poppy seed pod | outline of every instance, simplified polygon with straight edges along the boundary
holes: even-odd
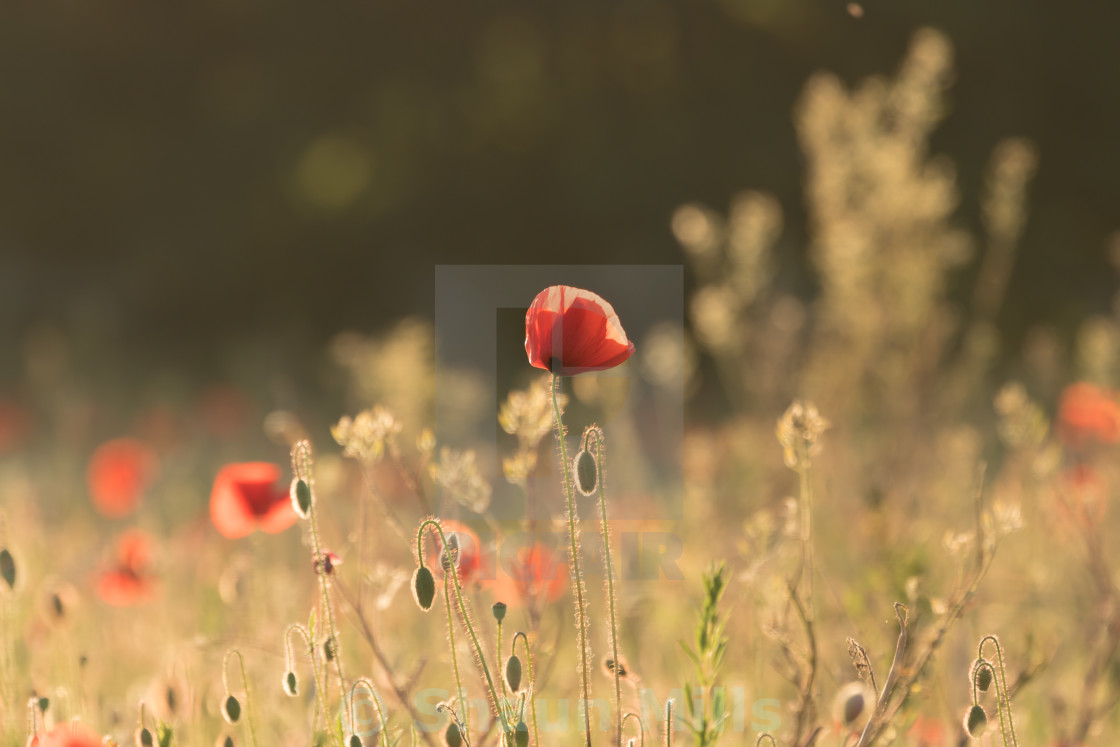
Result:
[[[505,668],[505,679],[511,691],[515,693],[521,689],[522,667],[519,657],[516,655],[511,655],[507,660]]]
[[[964,721],[964,725],[968,734],[973,740],[981,737],[986,728],[987,722],[987,715],[983,708],[978,704],[972,706],[968,712]]]
[[[427,611],[431,609],[434,600],[435,592],[435,583],[433,574],[426,566],[419,566],[414,573],[412,581],[412,592],[415,600],[422,610]]]
[[[222,711],[224,719],[232,725],[238,722],[241,712],[240,703],[234,695],[230,694],[224,702]]]
[[[494,602],[492,606],[492,614],[496,621],[500,622],[504,620],[507,610],[507,605],[503,602]]]

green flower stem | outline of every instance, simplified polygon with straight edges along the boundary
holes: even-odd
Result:
[[[627,712],[623,718],[623,722],[631,718],[637,721],[639,733],[639,747],[645,747],[645,734],[644,725],[639,714],[632,712]]]
[[[475,651],[477,660],[485,679],[494,712],[499,718],[503,732],[509,731],[509,726],[501,717],[497,692],[477,635],[467,610],[459,581],[457,565],[449,563],[449,567],[445,575],[445,587],[447,575],[451,577],[456,595],[460,617],[468,633]],[[429,518],[424,520],[420,525],[417,532],[417,559],[420,566],[424,568],[423,551],[423,533],[425,528],[432,526],[439,536],[443,547],[447,548],[448,544],[440,524],[434,519]]]
[[[535,685],[531,652],[527,635],[523,632],[519,631],[513,636],[511,643],[511,655],[515,654],[517,640],[521,638],[525,651],[527,667],[528,685],[528,694],[533,724],[534,740],[534,744],[540,747],[540,742],[537,721],[537,714],[535,694]]]
[[[311,445],[305,440],[301,440],[293,448],[293,470],[297,477],[304,480],[312,494],[309,511],[309,519],[310,533],[313,541],[314,563],[319,564],[323,555],[317,524],[317,513],[311,476]],[[321,596],[327,619],[329,635],[328,644],[333,646],[333,654],[340,692],[340,697],[344,696],[346,690],[341,661],[341,650],[336,623],[330,596],[329,583],[326,573],[317,568]],[[344,735],[340,733],[337,736],[341,745],[345,742]]]
[[[383,747],[390,747],[388,736],[387,724],[378,694],[370,681],[363,677],[358,677],[351,687],[349,698],[350,721],[352,726],[357,722],[353,712],[354,704],[354,695],[355,691],[360,685],[365,687],[370,694],[379,719],[380,733]]]
[[[325,699],[325,690],[324,683],[320,681],[320,673],[315,661],[314,648],[307,630],[301,625],[294,623],[287,628],[285,635],[285,643],[287,658],[288,672],[294,671],[294,663],[291,645],[291,634],[296,631],[303,637],[311,662],[312,674],[318,701],[328,721],[327,725],[329,730],[329,711]]]
[[[617,731],[617,746],[621,747],[623,719],[622,711],[620,661],[618,649],[618,629],[616,615],[616,604],[607,512],[604,491],[604,478],[605,472],[604,461],[603,434],[599,428],[593,426],[584,431],[585,448],[591,445],[590,440],[594,437],[594,453],[597,465],[597,474],[596,479],[601,517],[605,569],[607,584],[607,596],[609,615],[611,649],[612,649]]]
[[[229,685],[228,666],[230,657],[235,654],[238,658],[245,693],[246,709],[246,719],[248,724],[251,742],[253,747],[257,746],[251,699],[251,690],[247,676],[243,657],[239,650],[232,648],[227,650],[223,660],[223,682],[227,696],[231,694]]]
[[[585,602],[584,583],[579,560],[578,529],[576,521],[576,510],[571,479],[570,469],[564,437],[565,430],[558,401],[559,375],[552,373],[551,392],[557,440],[559,444],[562,470],[564,475],[563,484],[567,503],[570,546],[571,580],[575,596],[579,651],[581,696],[584,707],[584,722],[587,747],[591,747],[590,710],[591,702],[590,691],[587,634],[588,626]]]
[[[1007,733],[1004,729],[1004,707],[1006,707],[1012,746],[1017,747],[1018,743],[1014,727],[1014,722],[1011,714],[1010,701],[1005,670],[1003,649],[996,635],[988,635],[980,640],[978,647],[978,658],[983,660],[983,647],[990,640],[995,647],[997,654],[996,658],[999,668],[999,679],[997,683],[997,704],[999,708],[999,712],[1001,727],[1001,732],[1005,745],[1007,744]]]
[[[445,603],[447,622],[448,638],[456,687],[456,702],[463,704],[463,724],[465,729],[469,729],[469,704],[466,699],[466,694],[462,684],[460,672],[457,660],[457,652],[454,633],[454,623],[450,592],[451,585],[449,585],[445,574],[444,583]]]

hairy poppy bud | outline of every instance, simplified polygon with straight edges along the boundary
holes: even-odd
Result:
[[[14,589],[16,578],[16,568],[13,556],[7,548],[3,548],[0,552],[0,575],[9,587],[9,589]]]
[[[138,732],[138,742],[141,747],[153,747],[153,738],[151,732],[148,728],[144,727]]]
[[[234,747],[234,743],[231,737],[227,735],[223,742],[223,747]]]
[[[312,496],[310,488],[307,482],[299,477],[293,480],[290,494],[293,507],[296,512],[301,518],[305,519],[309,518],[312,504]]]
[[[358,734],[352,734],[350,738],[348,743],[350,747],[362,747],[363,744],[361,739]]]
[[[333,661],[337,654],[337,643],[332,635],[324,642],[323,649],[324,655],[327,661]]]
[[[511,655],[507,660],[505,668],[505,679],[511,691],[515,693],[520,690],[522,674],[522,666],[518,655]]]
[[[42,696],[38,700],[37,704],[40,711],[45,714],[50,706],[50,701],[48,697]]]
[[[990,686],[993,678],[991,665],[983,660],[977,660],[973,670],[973,675],[976,686],[981,692],[986,692]]]
[[[500,622],[505,618],[507,610],[507,605],[503,602],[500,601],[493,604],[492,609],[492,613],[496,621]]]
[[[594,494],[598,484],[598,466],[594,455],[586,450],[581,450],[573,460],[575,482],[577,489],[583,496],[588,497]]]
[[[987,723],[987,715],[983,708],[978,704],[972,706],[968,712],[964,724],[968,735],[973,739],[979,738],[985,730]]]
[[[419,566],[415,572],[412,581],[412,592],[415,600],[422,610],[427,611],[431,608],[434,600],[435,592],[435,586],[434,577],[430,570],[424,566]]]
[[[240,703],[234,695],[230,694],[225,701],[223,707],[223,716],[228,723],[235,724],[239,719],[241,712]]]
[[[292,670],[286,673],[284,680],[284,690],[287,695],[292,696],[296,696],[298,692],[297,680],[296,675]]]
[[[462,737],[458,726],[456,722],[452,720],[445,731],[444,738],[447,747],[461,747],[462,743]]]
[[[514,737],[516,747],[527,747],[529,743],[529,735],[527,726],[524,721],[519,721],[515,728]]]

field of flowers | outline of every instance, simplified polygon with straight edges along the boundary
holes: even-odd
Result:
[[[5,383],[0,405],[0,740],[4,745],[281,746],[821,745],[1111,745],[1120,740],[1120,554],[1113,501],[1120,483],[1120,310],[1086,320],[1070,341],[1040,326],[1013,356],[1001,350],[1000,307],[1012,277],[1037,155],[1029,141],[1006,140],[990,155],[981,236],[957,227],[954,168],[928,151],[953,68],[949,41],[929,29],[916,35],[897,73],[848,88],[826,73],[809,80],[794,118],[807,165],[805,181],[815,288],[795,293],[775,280],[783,207],[762,191],[732,195],[727,209],[682,204],[666,223],[681,247],[687,316],[676,323],[634,324],[666,300],[638,292],[612,298],[609,281],[570,285],[567,268],[522,297],[513,329],[492,335],[500,365],[495,379],[438,363],[439,331],[427,319],[398,319],[375,335],[342,333],[325,345],[315,366],[341,406],[248,367],[220,379],[155,381],[141,391],[91,389],[81,347],[61,332],[41,333],[23,345],[24,378]],[[966,276],[972,294],[952,293]]]

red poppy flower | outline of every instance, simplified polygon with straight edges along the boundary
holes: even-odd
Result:
[[[450,538],[455,535],[459,548],[458,572],[461,584],[470,583],[478,573],[481,566],[481,544],[478,535],[469,527],[457,521],[451,520],[440,520],[440,525],[449,542],[454,541]],[[441,558],[443,550],[438,533],[431,534],[432,541],[427,544],[427,564],[438,577],[443,574]]]
[[[561,563],[556,552],[544,544],[538,542],[518,549],[512,559],[502,558],[502,567],[493,588],[495,598],[511,606],[522,605],[531,601],[544,602],[556,601],[564,596],[567,590],[569,575],[566,563]]]
[[[230,463],[220,470],[213,485],[210,507],[211,518],[219,533],[228,538],[234,539],[247,536],[257,529],[270,533],[277,533],[291,526],[298,518],[291,504],[289,484],[281,484],[281,470],[276,465],[264,462]]]
[[[39,736],[37,744],[41,747],[101,747],[102,743],[95,735],[82,726],[68,722],[54,726],[49,732]]]
[[[104,443],[91,455],[87,469],[87,484],[95,508],[105,517],[116,518],[128,515],[136,509],[144,493],[158,474],[159,462],[155,452],[143,442],[128,438],[119,438]]]
[[[1058,435],[1069,448],[1080,448],[1093,441],[1105,444],[1120,442],[1120,405],[1116,401],[1111,392],[1086,382],[1078,382],[1065,388],[1061,396],[1058,415]]]
[[[555,373],[569,375],[612,368],[626,361],[635,351],[611,305],[595,293],[568,286],[551,286],[537,295],[526,314],[526,333],[525,348],[531,365]]]
[[[149,572],[148,567],[150,556],[150,541],[147,535],[137,530],[132,530],[122,535],[118,540],[116,550],[116,562],[114,567],[99,576],[96,586],[97,595],[108,604],[116,606],[129,606],[145,602],[153,595],[155,587],[154,579]]]
[[[908,736],[915,741],[916,747],[943,747],[946,742],[947,731],[939,721],[918,716],[908,732]]]

